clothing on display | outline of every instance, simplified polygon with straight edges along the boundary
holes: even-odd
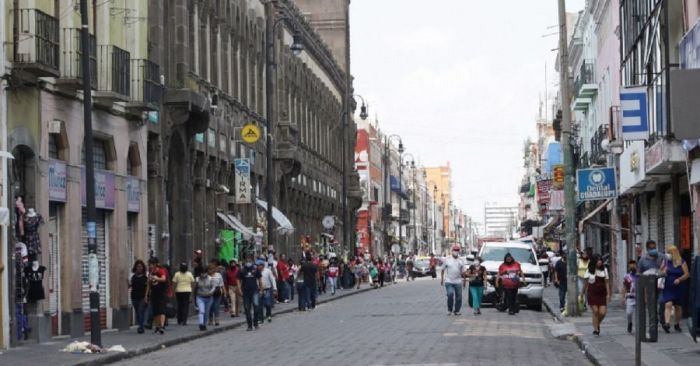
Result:
[[[28,281],[27,302],[32,303],[45,299],[45,294],[43,285],[44,273],[46,271],[46,267],[39,265],[36,261],[32,265],[25,267],[24,272],[26,277]]]
[[[24,239],[30,253],[39,254],[41,253],[41,245],[39,233],[39,226],[44,223],[43,217],[39,214],[35,213],[33,209],[29,209],[29,212],[24,217]]]

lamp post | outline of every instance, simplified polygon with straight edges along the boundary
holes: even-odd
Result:
[[[348,235],[349,230],[347,202],[347,127],[349,118],[347,118],[347,113],[345,108],[341,114],[342,124],[341,150],[342,170],[342,191],[341,195],[342,205],[342,243],[343,247],[350,245]],[[364,98],[361,96],[356,94],[352,97],[359,97],[362,101],[360,116],[361,120],[366,120],[368,116],[367,109],[367,105]]]
[[[426,182],[426,194],[428,189],[431,184],[433,187],[433,194],[431,195],[432,201],[431,215],[432,217],[432,234],[431,253],[435,253],[436,246],[437,240],[437,217],[436,212],[437,192],[438,190],[437,185],[433,180]]]
[[[274,186],[275,182],[273,152],[273,142],[275,122],[275,108],[276,100],[274,91],[276,75],[276,58],[275,37],[277,28],[282,21],[290,19],[285,16],[277,17],[277,1],[269,1],[265,3],[265,11],[267,16],[265,40],[266,46],[266,87],[265,89],[266,97],[266,189],[265,194],[267,202],[266,218],[267,224],[267,241],[268,247],[273,245],[275,232],[273,228]],[[294,55],[299,55],[304,49],[300,34],[294,33],[293,38],[293,42],[290,49]]]
[[[415,159],[413,155],[409,153],[404,154],[405,158],[410,156],[410,161],[406,161],[406,164],[410,162],[411,174],[411,196],[412,208],[411,206],[412,213],[412,217],[411,219],[413,223],[413,239],[416,251],[417,251],[418,247],[418,240],[416,228],[416,219],[415,215],[416,203],[416,197],[415,193],[416,183],[415,171],[416,167],[415,163]]]
[[[391,250],[391,246],[388,237],[388,221],[390,217],[389,209],[391,205],[389,202],[390,198],[389,191],[390,190],[389,173],[391,165],[390,150],[390,144],[393,138],[398,139],[399,143],[398,148],[399,155],[403,154],[404,148],[400,135],[393,134],[385,137],[385,141],[384,166],[385,164],[384,173],[384,197],[383,220],[385,243],[384,243],[386,252],[389,253]]]

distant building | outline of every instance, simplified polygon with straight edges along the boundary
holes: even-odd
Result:
[[[488,237],[500,237],[509,238],[518,226],[518,206],[511,206],[490,204],[486,204],[484,210],[485,236]]]

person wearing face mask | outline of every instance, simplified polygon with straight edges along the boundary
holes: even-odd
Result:
[[[467,263],[461,258],[459,258],[460,246],[455,244],[452,248],[452,256],[445,259],[441,272],[441,286],[445,286],[447,295],[447,301],[448,315],[460,315],[460,313],[462,302],[462,289],[466,283],[463,277]]]
[[[636,304],[636,284],[638,276],[636,272],[636,266],[637,262],[634,260],[630,260],[628,264],[628,273],[624,277],[623,281],[622,304],[626,310],[626,315],[628,323],[627,330],[631,335],[633,329],[633,321]]]
[[[592,313],[593,334],[597,336],[600,335],[600,325],[605,317],[607,312],[607,305],[610,301],[611,291],[609,284],[609,277],[607,269],[604,265],[602,258],[598,255],[594,255],[590,260],[588,269],[585,274],[584,291],[587,292],[588,300],[588,305],[591,307]]]
[[[564,312],[566,304],[566,294],[568,289],[568,285],[567,276],[568,276],[567,259],[566,254],[562,252],[558,253],[560,257],[554,266],[554,277],[553,281],[554,285],[558,288],[559,298],[560,312]]]
[[[656,242],[652,240],[646,241],[646,255],[642,256],[638,262],[637,267],[637,273],[639,276],[644,275],[649,275],[658,276],[662,265],[662,258],[659,257]],[[644,294],[640,292],[640,296],[645,296],[646,309],[640,309],[647,313],[648,327],[649,336],[647,340],[650,342],[656,342],[658,337],[658,332],[659,312],[660,308],[657,301],[651,301],[655,294]],[[655,287],[652,291],[658,291]]]
[[[485,267],[481,265],[481,258],[477,257],[469,268],[467,276],[469,280],[469,290],[472,301],[471,306],[472,306],[474,315],[482,315],[480,310],[483,296],[484,285],[487,281],[487,272]]]
[[[663,262],[661,272],[666,274],[662,297],[661,301],[664,305],[665,311],[662,327],[666,333],[670,333],[670,325],[672,314],[675,320],[674,328],[677,332],[681,332],[680,319],[682,315],[682,304],[686,301],[688,289],[687,286],[687,280],[690,276],[688,267],[686,262],[680,255],[678,247],[671,245],[667,247],[665,261]]]
[[[520,263],[517,262],[509,252],[504,257],[503,263],[499,266],[498,273],[505,298],[505,302],[509,315],[514,315],[518,312],[519,308],[517,301],[517,295],[520,279],[523,275]]]

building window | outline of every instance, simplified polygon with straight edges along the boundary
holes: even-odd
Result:
[[[58,135],[56,134],[51,133],[50,135],[49,133],[49,148],[48,150],[49,158],[54,159],[60,159],[59,156]]]
[[[93,139],[93,150],[94,168],[101,170],[107,170],[107,145],[105,141],[100,139]],[[82,153],[82,165],[86,165],[85,154],[85,149],[83,146]]]

